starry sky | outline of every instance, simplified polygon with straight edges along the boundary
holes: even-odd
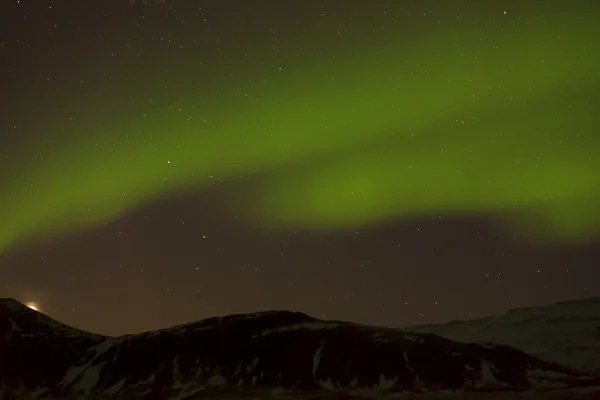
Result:
[[[33,304],[46,314],[79,328],[112,335],[145,331],[223,314],[279,309],[300,310],[317,317],[388,326],[401,326],[486,316],[515,308],[600,295],[600,113],[600,5],[594,0],[417,1],[299,0],[142,1],[6,0],[0,6],[0,295]]]

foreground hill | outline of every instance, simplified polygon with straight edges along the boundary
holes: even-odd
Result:
[[[162,330],[114,338],[97,335],[70,328],[13,300],[0,300],[0,311],[3,315],[0,355],[0,375],[3,391],[14,399],[211,399],[224,397],[319,398],[379,397],[385,395],[427,394],[427,398],[450,395],[472,396],[483,395],[487,398],[505,398],[509,395],[541,394],[545,398],[562,398],[566,390],[594,391],[600,384],[600,378],[546,361],[507,346],[461,343],[430,334],[409,332],[336,321],[322,321],[300,313],[278,311],[214,318]]]
[[[509,345],[545,360],[572,367],[579,370],[600,375],[600,298],[590,298],[582,300],[558,303],[546,306],[515,309],[503,315],[468,321],[454,321],[448,323],[416,326],[404,328],[414,332],[436,334],[453,340],[467,343],[486,342]]]

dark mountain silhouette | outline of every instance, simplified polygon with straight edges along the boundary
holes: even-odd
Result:
[[[544,398],[566,390],[591,391],[600,386],[600,378],[540,359],[505,345],[459,343],[433,334],[408,332],[338,321],[324,321],[296,312],[276,311],[212,318],[167,329],[119,337],[106,337],[68,327],[11,299],[0,300],[1,323],[0,378],[3,395],[16,399],[202,399],[246,397],[263,398],[327,398],[376,397],[395,394],[466,395],[505,396],[516,393],[544,393]]]

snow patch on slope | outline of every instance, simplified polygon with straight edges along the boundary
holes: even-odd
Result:
[[[422,333],[431,333],[464,343],[478,343],[489,342],[512,346],[542,359],[571,367],[586,372],[600,374],[600,297],[583,300],[559,303],[547,306],[516,309],[502,315],[467,321],[453,321],[448,323],[414,326],[402,329]]]
[[[111,348],[118,343],[118,339],[106,338],[104,341],[91,348],[89,352],[93,354],[87,362],[77,366],[74,366],[67,370],[63,379],[62,384],[63,387],[75,383],[76,390],[88,393],[98,384],[102,370],[106,362],[101,362],[95,363],[99,358]]]

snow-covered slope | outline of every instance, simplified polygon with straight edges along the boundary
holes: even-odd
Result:
[[[558,303],[548,306],[514,309],[503,315],[468,321],[454,321],[448,323],[416,326],[403,328],[411,331],[436,334],[457,341],[469,343],[480,342],[488,342],[509,345],[546,360],[600,375],[600,298],[591,298],[582,300]]]
[[[407,332],[395,329],[373,327],[338,321],[322,321],[300,313],[278,311],[214,318],[162,330],[114,338],[91,334],[73,329],[32,310],[13,300],[0,300],[0,339],[0,390],[10,394],[14,400],[50,399],[203,399],[251,397],[343,399],[357,397],[421,395],[432,398],[458,395],[462,398],[506,398],[510,395],[542,395],[544,399],[562,398],[565,390],[585,389],[599,394],[600,378],[542,360],[507,346],[458,343],[435,335]]]

